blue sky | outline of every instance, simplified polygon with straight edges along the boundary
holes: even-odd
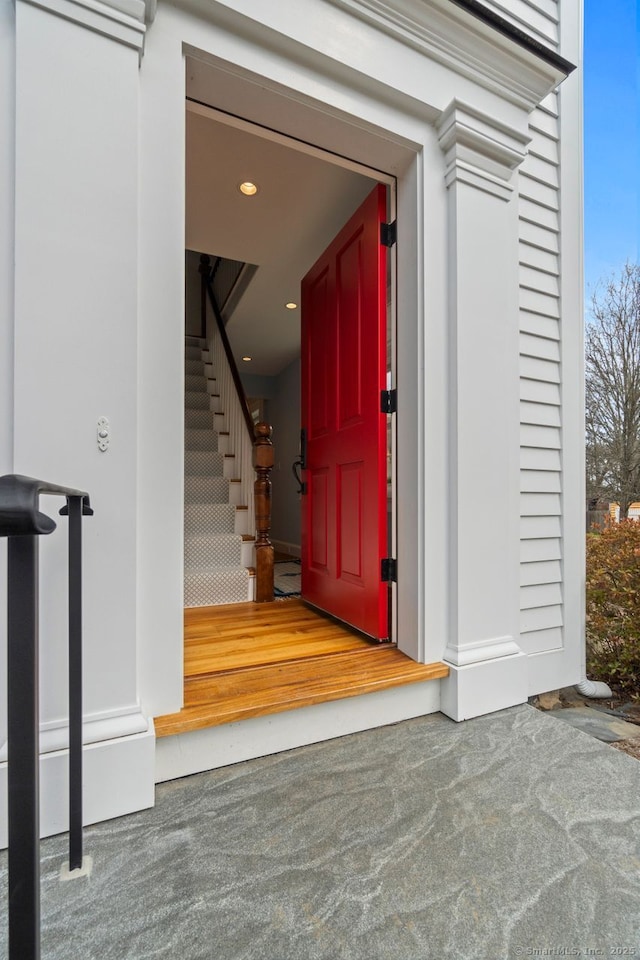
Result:
[[[584,122],[585,156],[585,283],[586,305],[590,298],[590,292],[600,279],[619,269],[627,259],[636,262],[640,260],[639,238],[640,228],[640,17],[638,0],[585,0],[584,74],[585,107]]]

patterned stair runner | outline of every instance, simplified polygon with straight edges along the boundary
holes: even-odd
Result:
[[[207,378],[203,356],[204,343],[197,338],[187,337],[185,353],[185,488],[184,563],[184,607],[205,606],[241,602],[252,599],[252,580],[246,565],[250,544],[243,541],[243,512],[230,502],[230,480],[225,478],[225,465],[229,452],[224,446],[224,438],[214,430],[214,408],[215,384]]]

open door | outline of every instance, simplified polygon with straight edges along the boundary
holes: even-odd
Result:
[[[387,419],[381,408],[381,392],[386,388],[386,302],[387,248],[381,242],[381,224],[386,220],[386,188],[378,184],[302,281],[302,410],[303,450],[306,483],[302,506],[302,598],[380,641],[389,638],[389,612],[388,583],[382,581],[381,564],[387,553]]]

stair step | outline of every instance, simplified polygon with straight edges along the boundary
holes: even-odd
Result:
[[[217,605],[240,602],[249,600],[252,587],[252,580],[247,569],[239,566],[222,566],[214,568],[190,568],[185,576],[184,595],[184,603],[185,607]]]
[[[211,356],[203,340],[187,337],[185,347],[185,399],[184,576],[185,607],[212,606],[253,600],[255,579],[251,574],[250,566],[254,561],[255,539],[249,536],[247,507],[238,504],[243,495],[241,482],[236,481],[235,459],[230,453],[230,439],[223,414]]]
[[[210,410],[210,399],[209,395],[205,389],[198,391],[185,391],[185,409],[201,409]]]
[[[202,373],[187,373],[185,376],[185,392],[196,392],[207,389],[207,380]]]
[[[184,549],[185,571],[188,580],[190,568],[207,568],[214,569],[219,566],[242,565],[242,552],[243,542],[241,536],[232,534],[210,536],[185,536]]]
[[[214,476],[221,476],[224,474],[225,462],[225,455],[216,452],[208,451],[199,451],[185,450],[185,458],[184,463],[185,475]]]
[[[183,733],[257,716],[272,714],[302,706],[366,694],[405,684],[423,683],[446,677],[449,669],[442,663],[418,664],[406,657],[392,644],[372,644],[340,623],[318,613],[297,599],[284,603],[266,604],[244,603],[207,609],[185,610],[185,664],[184,708],[178,713],[154,719],[157,737]]]
[[[202,359],[185,359],[185,375],[196,375],[205,376],[205,366]]]
[[[190,570],[215,569],[220,566],[238,565],[244,568],[251,568],[255,563],[255,538],[237,534],[221,534],[209,536],[185,536],[184,556],[185,562],[185,578],[188,578]]]
[[[210,427],[209,429],[188,427],[185,431],[185,449],[190,451],[207,450],[218,452],[218,434]]]
[[[185,409],[185,426],[187,429],[198,428],[207,428],[213,430],[214,416],[212,412],[208,409]]]
[[[236,507],[230,504],[186,504],[184,512],[184,524],[185,536],[196,536],[222,534],[231,534],[235,533],[236,517]]]
[[[202,504],[219,503],[228,504],[230,500],[230,494],[229,481],[222,477],[187,475],[185,479],[185,503],[197,503]]]

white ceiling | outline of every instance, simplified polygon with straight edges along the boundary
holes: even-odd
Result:
[[[244,372],[275,376],[300,353],[300,310],[286,310],[286,301],[300,302],[300,281],[373,186],[375,180],[305,152],[270,138],[220,121],[201,108],[187,109],[186,172],[186,247],[191,250],[255,264],[259,267],[230,319],[227,328],[236,359],[251,355],[251,363],[241,364]],[[243,197],[237,185],[247,179],[259,184],[259,192],[252,198]]]

